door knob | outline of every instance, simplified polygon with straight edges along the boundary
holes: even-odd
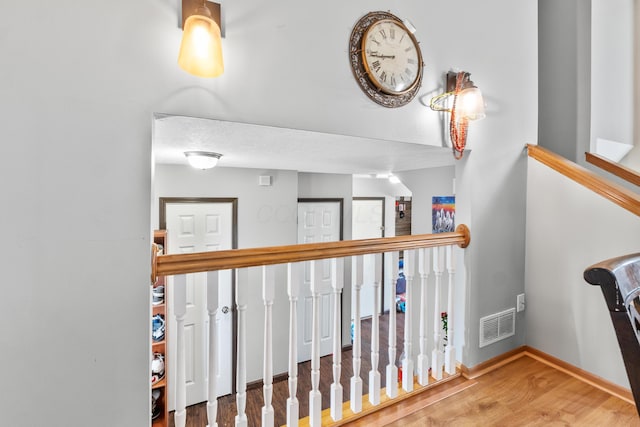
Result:
[[[223,308],[222,306],[222,313],[227,314],[229,312],[229,308],[228,306],[224,306]]]

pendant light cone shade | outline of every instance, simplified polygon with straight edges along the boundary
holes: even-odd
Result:
[[[224,68],[222,52],[221,33],[220,27],[211,17],[209,10],[204,6],[199,8],[195,14],[188,17],[185,22],[183,35],[178,59],[178,63],[181,68],[191,74],[201,77],[218,77],[224,72]]]

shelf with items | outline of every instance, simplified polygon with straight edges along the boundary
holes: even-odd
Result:
[[[164,302],[163,304],[152,306],[152,316],[158,314],[162,314],[166,313],[166,308]]]
[[[152,342],[152,352],[154,353],[159,352],[164,354],[165,348],[165,341],[163,340],[164,341]]]
[[[161,388],[161,387],[165,387],[167,382],[166,380],[166,376],[154,384],[152,384],[152,389]]]
[[[152,427],[167,427],[169,422],[167,399],[167,385],[168,365],[166,356],[168,348],[166,344],[167,342],[167,330],[166,323],[167,307],[165,301],[165,277],[160,276],[153,285],[151,291],[151,299],[152,303],[151,318],[152,335],[151,340],[151,387]],[[157,250],[156,254],[161,255],[165,253],[167,240],[167,235],[166,230],[155,230],[153,236],[154,249]]]

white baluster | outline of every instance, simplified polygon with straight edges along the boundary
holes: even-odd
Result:
[[[340,383],[341,369],[341,295],[344,283],[343,264],[343,259],[337,259],[335,258],[331,260],[331,278],[333,301],[333,382],[331,386],[331,403],[330,410],[332,419],[335,421],[341,420],[343,415],[342,411],[343,393],[343,389]]]
[[[404,257],[403,261],[406,280],[406,294],[404,340],[404,358],[402,361],[402,386],[404,390],[408,392],[413,390],[414,384],[414,367],[412,355],[412,324],[411,320],[413,301],[412,292],[412,288],[415,266],[414,267],[415,254],[415,250],[409,250],[404,252]]]
[[[247,427],[246,404],[246,313],[248,300],[249,284],[249,272],[247,268],[237,270],[236,290],[237,320],[237,361],[236,384],[236,398],[237,414],[235,418],[235,427]]]
[[[218,295],[219,271],[209,271],[207,274],[207,306],[209,330],[208,356],[208,389],[207,418],[208,422],[207,427],[217,427],[217,392],[216,388],[217,384],[217,365],[218,361],[217,352],[217,333],[216,312],[218,308]]]
[[[369,402],[373,405],[380,405],[380,388],[381,376],[378,369],[379,359],[379,311],[380,301],[379,290],[381,279],[381,273],[382,267],[381,254],[371,254],[364,257],[370,259],[366,269],[370,278],[365,281],[365,283],[372,283],[374,290],[371,331],[371,369],[369,373]]]
[[[297,390],[297,378],[298,374],[297,355],[297,302],[299,295],[299,264],[289,263],[287,267],[287,289],[289,298],[290,316],[289,347],[288,383],[289,387],[289,396],[287,400],[287,427],[297,427],[299,416],[299,403],[296,396]]]
[[[427,283],[430,267],[430,248],[420,248],[418,251],[419,263],[419,272],[421,280],[420,318],[420,352],[417,359],[417,371],[419,384],[423,386],[428,385],[429,371],[429,362],[427,352],[427,343],[428,339],[427,328],[427,314],[428,309],[427,304]]]
[[[184,427],[186,424],[186,370],[185,349],[184,326],[186,311],[186,275],[176,275],[174,278],[174,313],[176,320],[176,347],[177,351],[176,356],[176,404],[174,416],[175,427]]]
[[[362,411],[362,389],[363,385],[360,377],[361,357],[361,330],[360,307],[360,291],[362,286],[363,260],[363,256],[354,256],[352,259],[353,272],[352,277],[352,307],[354,328],[353,337],[352,353],[353,375],[350,380],[350,408],[354,414]]]
[[[274,409],[272,405],[273,385],[272,346],[272,315],[275,287],[275,275],[274,266],[263,266],[263,281],[262,292],[264,307],[264,347],[263,370],[263,389],[264,405],[262,408],[262,427],[274,427]]]
[[[447,342],[444,355],[445,363],[445,371],[449,374],[456,374],[456,369],[455,350],[454,343],[453,326],[454,310],[453,306],[454,290],[455,264],[455,253],[452,246],[446,246],[448,281],[448,292],[447,315]]]
[[[321,278],[316,276],[321,273],[321,269],[316,267],[316,261],[310,261],[310,286],[312,294],[312,343],[311,376],[312,389],[309,393],[309,425],[312,427],[321,427],[321,394],[319,390],[320,368],[320,298],[319,294],[321,282]]]
[[[444,356],[441,347],[441,316],[440,305],[441,283],[442,273],[444,269],[444,254],[443,247],[436,247],[433,251],[433,267],[435,275],[434,313],[434,340],[433,338],[434,347],[432,351],[432,375],[434,379],[438,380],[442,379],[443,370]]]
[[[397,397],[398,391],[398,369],[395,363],[396,359],[396,309],[395,304],[396,290],[395,281],[398,276],[398,253],[396,252],[386,254],[392,262],[391,275],[392,279],[391,284],[388,288],[390,305],[389,316],[389,333],[388,348],[389,362],[386,368],[386,394],[389,398],[393,398]]]

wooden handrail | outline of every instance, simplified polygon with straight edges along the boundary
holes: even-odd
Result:
[[[229,250],[181,254],[160,255],[152,257],[152,284],[156,281],[158,276],[162,276],[221,270],[313,260],[344,257],[358,255],[451,245],[455,244],[463,248],[468,247],[470,240],[470,230],[464,225],[459,225],[454,232],[403,236],[330,242]]]
[[[585,157],[586,161],[620,178],[637,186],[640,186],[640,174],[631,169],[617,163],[611,161],[597,154],[586,152]]]
[[[536,145],[527,145],[528,155],[578,183],[588,188],[636,215],[640,216],[640,195],[629,190],[600,176],[593,172],[546,149]]]

